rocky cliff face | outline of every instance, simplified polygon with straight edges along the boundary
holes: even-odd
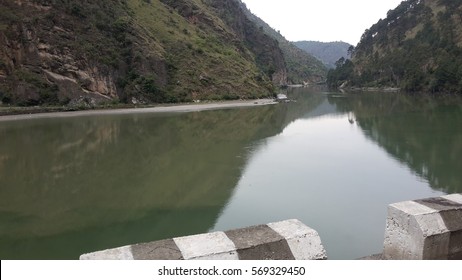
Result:
[[[231,98],[249,98],[271,94],[275,86],[285,84],[287,79],[285,62],[277,43],[262,32],[247,19],[235,0],[204,1],[194,0],[171,1],[167,0],[103,0],[99,1],[27,0],[1,0],[0,5],[0,97],[1,103],[28,105],[56,104],[86,106],[104,102],[144,103],[188,101],[198,99]]]
[[[94,59],[94,54],[87,53],[84,49],[87,45],[90,38],[79,38],[88,34],[79,34],[88,25],[79,22],[77,14],[78,6],[72,7],[69,14],[62,6],[51,1],[23,1],[2,1],[2,7],[3,13],[8,13],[8,17],[3,18],[0,33],[0,58],[2,62],[2,101],[16,103],[23,105],[37,105],[43,103],[66,103],[70,101],[85,98],[90,101],[96,102],[118,98],[116,79],[123,73],[115,67]],[[93,32],[89,27],[87,33]]]

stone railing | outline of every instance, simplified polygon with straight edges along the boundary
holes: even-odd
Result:
[[[327,259],[326,252],[316,231],[297,220],[287,220],[285,221],[240,229],[189,236],[121,247],[82,255],[81,260],[117,259],[128,260],[136,259],[155,260],[290,260],[322,260]],[[389,205],[387,221],[385,232],[384,249],[382,254],[364,258],[369,259],[462,259],[462,194],[453,194],[440,197],[401,202]]]
[[[204,234],[169,239],[147,243],[126,246],[82,255],[81,260],[119,259],[124,260],[182,260],[256,260],[316,260],[327,259],[326,253],[317,232],[297,220],[287,220],[285,221],[223,232],[215,232]]]
[[[462,259],[462,194],[454,194],[445,196],[412,201],[408,201],[392,204],[388,207],[388,213],[387,224],[385,234],[383,258],[388,259]]]

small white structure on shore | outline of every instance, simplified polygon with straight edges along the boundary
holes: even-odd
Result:
[[[277,94],[276,100],[279,102],[285,102],[289,100],[287,96],[287,95],[280,93],[281,94]]]

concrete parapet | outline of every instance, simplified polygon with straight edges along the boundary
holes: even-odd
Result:
[[[389,205],[385,236],[383,258],[388,259],[462,259],[462,194],[453,194],[440,197],[401,202]]]
[[[221,232],[216,232],[170,239],[121,247],[82,255],[80,260],[117,260],[131,260],[135,259],[144,260],[236,260],[240,259],[245,260],[320,260],[327,259],[326,253],[318,233],[297,220],[286,220],[286,221]]]

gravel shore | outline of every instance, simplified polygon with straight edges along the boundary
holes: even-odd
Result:
[[[0,116],[0,121],[24,120],[27,119],[50,118],[75,117],[78,116],[103,115],[121,114],[144,113],[170,113],[187,112],[209,110],[222,109],[240,107],[245,107],[269,105],[278,103],[271,99],[259,99],[257,100],[240,100],[234,101],[212,102],[173,105],[164,105],[152,107],[140,108],[109,109],[98,109],[94,110],[72,111],[54,112],[38,113],[30,113]]]

